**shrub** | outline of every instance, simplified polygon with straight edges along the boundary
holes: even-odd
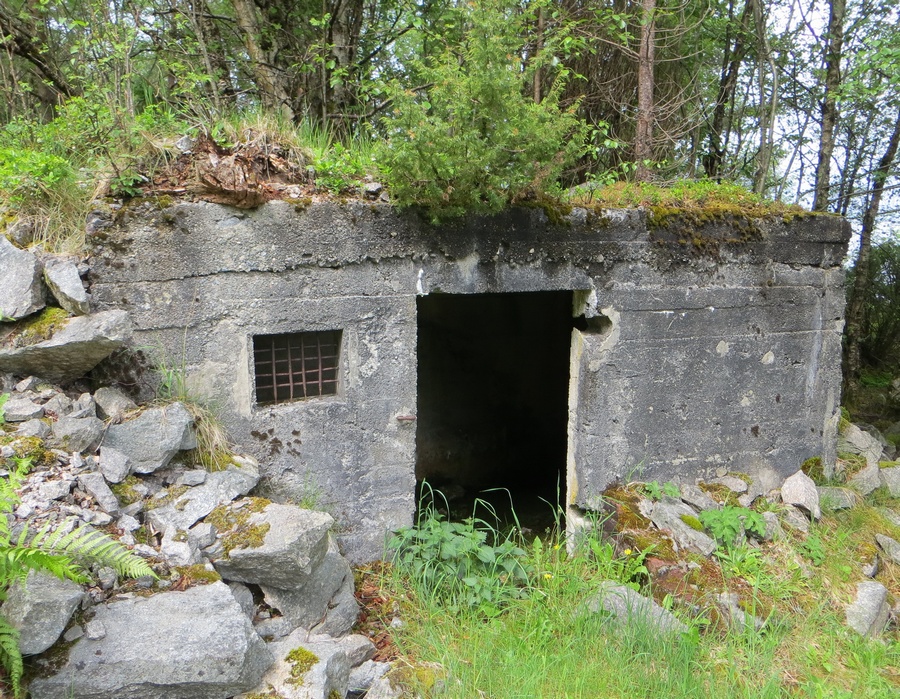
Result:
[[[460,5],[458,23],[468,29],[461,43],[447,43],[432,61],[415,65],[425,87],[410,90],[393,85],[385,88],[393,107],[382,123],[387,133],[379,154],[394,201],[399,206],[421,205],[434,220],[472,212],[493,213],[514,202],[544,192],[558,177],[564,168],[586,152],[586,126],[574,115],[574,109],[562,109],[558,98],[565,79],[565,71],[560,71],[555,85],[539,104],[526,95],[532,69],[550,57],[548,53],[534,57],[527,66],[523,65],[523,40],[531,17],[528,12],[516,11],[508,0],[485,0]]]

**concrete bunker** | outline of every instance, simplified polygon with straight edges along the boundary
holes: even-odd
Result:
[[[95,310],[126,309],[135,328],[133,347],[157,347],[181,363],[195,392],[220,406],[223,425],[239,448],[257,458],[263,479],[256,493],[280,502],[302,502],[310,494],[339,521],[338,542],[349,559],[360,562],[382,556],[386,533],[413,522],[417,476],[475,491],[498,486],[526,491],[533,484],[573,515],[597,509],[607,485],[633,476],[648,480],[690,482],[731,470],[785,477],[811,456],[834,457],[839,416],[841,335],[844,305],[842,261],[850,231],[847,222],[822,216],[765,216],[752,222],[753,235],[746,235],[746,221],[724,216],[697,223],[672,217],[657,222],[645,211],[577,210],[553,221],[540,208],[521,208],[435,227],[411,213],[364,201],[322,201],[300,208],[283,200],[245,211],[203,202],[181,202],[161,210],[150,202],[132,205],[107,234],[116,244],[96,240],[90,283]],[[141,385],[140,370],[124,355],[119,386]]]
[[[451,501],[451,511],[469,517],[474,497],[489,500],[502,513],[511,501],[522,524],[536,528],[552,522],[554,505],[565,502],[570,345],[573,322],[573,293],[564,290],[526,293],[432,294],[417,299],[417,387],[416,478],[442,491]]]

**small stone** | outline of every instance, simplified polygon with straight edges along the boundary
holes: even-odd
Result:
[[[357,667],[374,656],[377,649],[370,639],[360,634],[352,634],[339,639],[339,642],[347,654],[351,667]]]
[[[853,491],[846,488],[834,487],[818,487],[821,506],[828,510],[835,511],[852,508],[857,503],[859,496]]]
[[[48,481],[41,485],[40,490],[40,496],[48,500],[57,500],[67,497],[71,491],[72,485],[72,481],[68,480],[58,480],[54,481]]]
[[[763,536],[763,540],[768,541],[773,541],[782,538],[783,534],[783,530],[778,519],[778,517],[774,512],[766,511],[761,514],[762,517],[765,523],[765,532]]]
[[[862,636],[871,637],[880,634],[887,625],[890,610],[887,600],[887,590],[882,584],[875,581],[865,581],[857,584],[857,593],[855,601],[846,608],[846,620],[848,625]]]
[[[391,668],[390,663],[378,662],[372,660],[368,660],[357,667],[352,667],[350,672],[348,688],[350,692],[357,693],[363,693],[368,691],[376,681],[383,677]]]
[[[75,625],[67,630],[62,637],[65,642],[70,643],[84,636],[84,631],[83,627],[79,625]]]
[[[103,640],[106,636],[106,629],[102,621],[98,620],[90,620],[85,625],[85,634],[88,639],[94,641]]]
[[[229,582],[228,586],[232,593],[236,601],[237,601],[248,618],[253,619],[256,611],[256,606],[253,599],[253,594],[247,586],[238,582]]]
[[[122,514],[117,523],[117,528],[125,532],[131,532],[140,528],[140,522],[134,517],[127,514]]]
[[[814,482],[802,471],[798,471],[783,482],[781,490],[782,501],[786,504],[793,505],[808,513],[815,520],[821,519],[821,513],[818,491]]]
[[[41,380],[34,376],[30,376],[24,379],[23,379],[16,384],[14,388],[15,392],[23,393],[27,391],[32,391],[36,389]]]
[[[89,513],[90,516],[86,518],[86,521],[98,527],[104,527],[112,523],[114,517],[104,512],[93,511]]]
[[[12,397],[3,405],[4,416],[6,421],[12,423],[24,422],[30,420],[42,417],[44,413],[44,408],[34,403],[30,400],[26,398]]]
[[[865,577],[870,578],[876,577],[880,569],[880,560],[877,555],[873,557],[871,562],[863,564],[862,568],[862,572]]]
[[[51,433],[51,427],[45,421],[38,419],[32,419],[21,423],[16,431],[16,436],[31,437],[39,437],[41,440],[47,438]]]
[[[259,636],[265,640],[270,641],[277,641],[289,635],[295,630],[292,624],[285,617],[273,617],[262,619],[254,624],[254,629]]]
[[[660,633],[685,633],[689,628],[668,611],[649,598],[641,595],[631,588],[615,581],[605,581],[600,584],[598,593],[585,600],[582,607],[583,611],[595,614],[602,610],[614,617],[619,624],[628,625],[637,620]]]
[[[188,540],[199,549],[204,549],[213,544],[216,540],[216,531],[212,524],[201,522],[196,524],[188,530]]]
[[[855,490],[864,496],[868,495],[881,486],[881,476],[880,469],[877,462],[868,465],[855,474],[847,481],[847,485]]]
[[[396,629],[400,629],[404,628],[405,624],[401,618],[397,617],[393,617],[390,623],[390,627]]]
[[[364,185],[363,189],[365,196],[371,199],[376,199],[381,193],[383,189],[383,185],[378,182],[369,182]]]
[[[98,473],[83,473],[78,479],[80,485],[97,503],[105,512],[111,515],[118,515],[120,508],[119,502],[106,483],[102,475]]]
[[[113,568],[107,567],[101,567],[97,574],[101,589],[106,590],[112,589],[117,584],[117,573]]]
[[[701,489],[695,485],[685,484],[680,487],[680,495],[682,501],[700,511],[719,509],[720,505]]]
[[[61,307],[73,315],[87,315],[90,311],[90,297],[85,290],[78,271],[76,263],[73,259],[53,256],[44,259],[44,280]]]
[[[101,472],[106,480],[111,483],[120,483],[130,474],[130,462],[128,456],[122,452],[112,447],[105,446],[101,446],[99,467]]]
[[[72,412],[70,413],[69,417],[77,418],[86,417],[97,417],[96,412],[96,405],[90,394],[85,393],[73,402]]]
[[[45,306],[43,285],[41,277],[41,263],[31,252],[17,248],[4,235],[0,235],[0,267],[3,271],[3,282],[0,286],[0,310],[4,321],[22,319],[40,310]]]
[[[191,487],[203,484],[206,480],[207,476],[207,472],[202,469],[196,469],[194,470],[186,471],[180,476],[176,482],[177,484]]]
[[[809,520],[799,509],[791,505],[785,505],[782,514],[782,523],[793,529],[797,530],[808,535],[810,525]]]
[[[94,399],[100,412],[100,416],[106,419],[113,418],[120,418],[128,411],[134,410],[138,407],[130,398],[120,391],[114,388],[108,387],[103,387],[94,392]]]

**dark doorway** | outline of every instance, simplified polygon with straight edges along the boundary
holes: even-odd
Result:
[[[454,295],[434,294],[418,298],[418,404],[416,477],[448,495],[452,517],[470,517],[475,497],[494,503],[503,518],[508,517],[510,496],[521,525],[539,531],[554,522],[554,506],[565,503],[569,362],[573,292],[525,293]]]

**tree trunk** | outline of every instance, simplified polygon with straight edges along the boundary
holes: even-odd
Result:
[[[842,50],[845,9],[845,0],[831,0],[826,53],[825,95],[821,110],[821,125],[820,140],[815,180],[815,193],[812,211],[826,211],[828,206],[831,160],[834,148],[834,132],[838,117],[836,97],[841,81],[840,63]]]
[[[717,180],[721,178],[725,151],[724,139],[726,108],[734,99],[740,68],[747,50],[746,36],[756,0],[747,0],[741,17],[740,24],[735,33],[733,47],[730,27],[725,41],[722,69],[717,96],[713,111],[713,118],[709,136],[710,145],[708,154],[704,159],[704,169],[707,176]]]
[[[871,238],[879,208],[884,187],[897,153],[900,142],[900,112],[898,112],[893,131],[886,150],[879,163],[873,176],[872,193],[865,210],[860,236],[859,252],[853,268],[854,278],[846,318],[847,356],[845,382],[847,389],[859,378],[861,367],[861,349],[862,341],[867,332],[866,313],[866,301],[871,280],[870,260],[871,254]]]
[[[638,61],[637,91],[638,95],[636,132],[634,152],[637,163],[634,181],[641,182],[651,179],[651,171],[649,164],[653,155],[654,84],[655,42],[655,20],[656,0],[642,0],[641,32]]]
[[[266,106],[278,110],[286,119],[293,120],[295,115],[290,100],[285,82],[273,62],[274,49],[266,53],[260,44],[260,30],[254,3],[250,0],[232,0],[237,23],[242,35],[260,95],[261,102]]]

